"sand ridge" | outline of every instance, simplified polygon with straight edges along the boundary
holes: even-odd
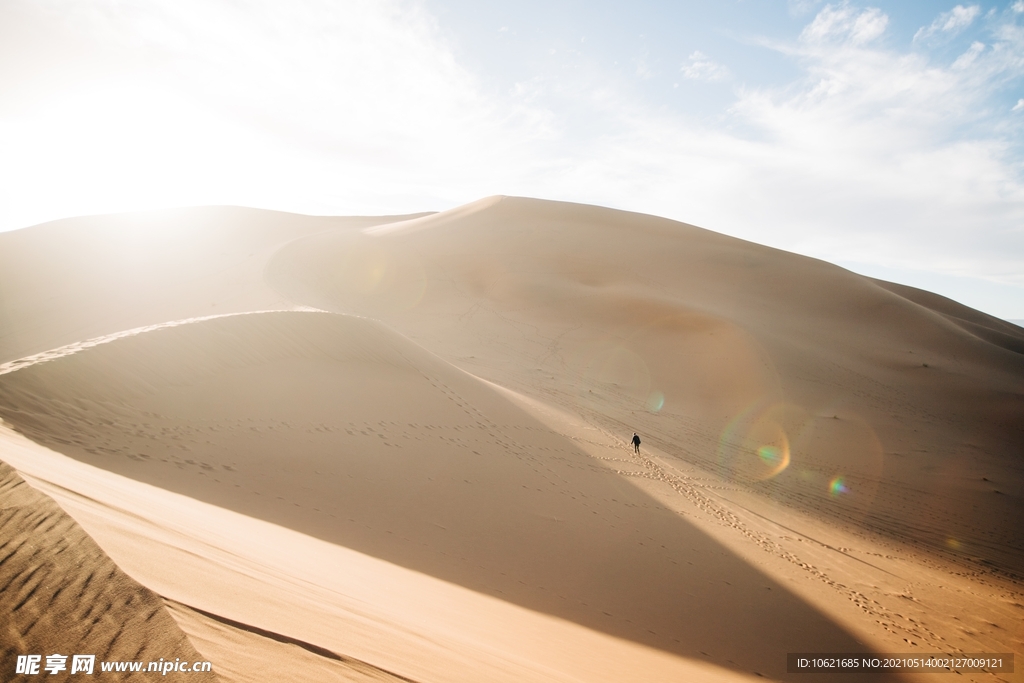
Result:
[[[72,355],[93,347],[147,332],[201,322],[229,316],[268,312],[271,311],[251,311],[243,313],[231,313],[212,315],[165,322],[131,329],[86,340],[28,356],[12,361],[0,365],[0,375],[15,371],[41,363]],[[316,309],[300,307],[292,310],[316,311]]]
[[[29,654],[42,655],[41,665],[46,666],[45,656],[58,653],[67,655],[64,672],[45,674],[51,681],[77,680],[82,674],[70,675],[72,654],[95,654],[94,673],[96,680],[151,681],[152,673],[105,673],[99,668],[102,661],[150,662],[183,660],[193,663],[204,660],[172,619],[158,596],[123,573],[71,517],[48,497],[30,487],[8,464],[0,461],[0,611],[4,616],[0,645],[0,667],[7,681],[32,681],[38,676],[14,674],[17,656]],[[215,681],[217,676],[201,672],[189,674],[193,681]]]

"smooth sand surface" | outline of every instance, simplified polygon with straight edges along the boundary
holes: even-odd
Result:
[[[70,220],[0,236],[0,455],[67,510],[126,572],[165,598],[171,614],[226,680],[345,680],[717,680],[757,677],[803,681],[809,674],[786,674],[786,652],[1024,652],[1024,486],[1024,333],[1018,328],[932,294],[862,277],[833,266],[663,219],[578,205],[497,196],[442,214],[384,218],[315,218],[225,207]],[[644,439],[639,455],[626,445],[634,430]],[[958,680],[995,680],[991,674],[965,674]]]

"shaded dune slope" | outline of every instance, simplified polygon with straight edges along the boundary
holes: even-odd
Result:
[[[71,654],[96,654],[95,681],[134,681],[153,680],[150,673],[101,673],[99,661],[149,661],[181,659],[190,663],[206,659],[197,652],[166,610],[161,598],[123,573],[82,529],[53,500],[27,485],[10,466],[0,461],[0,615],[0,667],[5,681],[31,681],[40,677],[14,674],[17,656],[27,654],[46,655],[57,653],[69,655],[66,671],[56,674],[40,673],[50,681],[79,680],[84,674],[70,675]],[[217,681],[213,673],[188,673],[190,681]]]
[[[267,282],[295,303],[375,317],[453,362],[487,378],[536,394],[625,435],[637,428],[662,449],[816,513],[854,522],[961,560],[981,560],[1018,574],[1024,571],[1024,481],[1021,458],[1024,441],[1024,334],[1016,328],[937,296],[866,278],[826,263],[656,217],[557,202],[495,197],[452,211],[361,231],[325,231],[296,240],[277,252],[266,268]],[[758,457],[763,445],[775,449],[773,457]]]
[[[1024,329],[1016,325],[983,313],[940,295],[908,286],[879,280],[872,280],[879,286],[923,307],[939,314],[968,332],[992,344],[1020,354],[1024,354]]]
[[[355,317],[324,313],[282,312],[233,316],[147,332],[0,376],[0,417],[32,439],[88,463],[312,535],[543,612],[660,649],[747,671],[778,667],[778,653],[802,648],[820,651],[859,651],[865,647],[811,606],[616,474],[614,470],[529,416],[497,392],[378,323]]]

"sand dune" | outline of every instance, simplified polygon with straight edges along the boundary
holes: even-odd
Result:
[[[314,218],[239,209],[198,209],[151,215],[79,219],[0,236],[0,417],[41,450],[0,438],[0,451],[79,518],[117,562],[162,595],[197,649],[218,654],[227,680],[259,680],[259,656],[281,677],[356,680],[618,680],[636,670],[640,680],[761,676],[784,680],[786,651],[1017,650],[1024,647],[1018,578],[1024,571],[1024,488],[1019,461],[1024,441],[1024,331],[935,295],[859,276],[834,266],[663,219],[571,204],[495,196],[445,213],[404,217]],[[282,534],[288,557],[247,539]],[[640,455],[625,446],[634,430],[644,437]],[[594,647],[608,653],[604,664],[584,661]],[[387,594],[440,596],[392,603]],[[177,557],[174,571],[153,559]]]
[[[144,576],[203,655],[215,662],[218,676],[229,681],[295,680],[364,680],[369,671],[386,680],[398,677],[420,681],[609,681],[629,680],[642,671],[646,680],[753,680],[758,677],[718,667],[706,660],[676,657],[471,591],[328,542],[120,476],[67,458],[0,427],[0,444],[32,481],[54,497],[133,575]],[[712,654],[720,658],[731,650],[724,646]]]
[[[370,320],[326,313],[283,312],[225,317],[133,336],[12,373],[0,387],[0,417],[33,440],[91,464],[321,538],[448,581],[615,635],[696,658],[730,637],[749,644],[733,665],[751,671],[773,653],[807,647],[814,651],[849,651],[858,641],[787,590],[663,507],[563,436],[543,426],[495,391]],[[688,614],[715,615],[715,619],[687,619]]]
[[[82,529],[79,525],[49,498],[28,486],[9,465],[0,461],[0,612],[4,617],[0,639],[0,667],[5,681],[30,681],[39,676],[15,675],[17,656],[28,654],[41,655],[41,666],[48,664],[44,656],[59,653],[67,655],[64,673],[39,672],[52,680],[74,680],[85,674],[70,675],[72,654],[96,654],[93,674],[97,680],[151,680],[152,673],[114,674],[101,672],[99,661],[138,661],[147,662],[183,660],[192,663],[203,660],[171,618],[159,597],[124,574]],[[190,672],[189,676],[198,681],[216,681],[214,674]]]
[[[268,267],[268,280],[293,301],[331,310],[373,315],[434,350],[484,376],[529,391],[539,390],[572,410],[581,411],[626,435],[638,428],[665,451],[749,483],[756,480],[767,493],[824,514],[853,515],[869,527],[943,552],[956,540],[957,550],[1019,572],[1024,569],[1024,493],[1019,474],[1021,448],[1024,444],[1023,333],[1010,325],[931,294],[868,279],[831,265],[663,219],[596,208],[513,198],[492,198],[452,213],[416,219],[413,230],[374,228],[368,233],[326,231],[297,240],[280,251]],[[743,454],[767,441],[790,454],[790,465],[773,477],[776,461],[748,463]],[[850,495],[834,496],[828,483],[841,476]]]

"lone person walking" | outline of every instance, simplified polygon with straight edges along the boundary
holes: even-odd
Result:
[[[639,437],[635,431],[631,442],[634,448],[636,454],[639,454],[639,449],[641,441]]]

